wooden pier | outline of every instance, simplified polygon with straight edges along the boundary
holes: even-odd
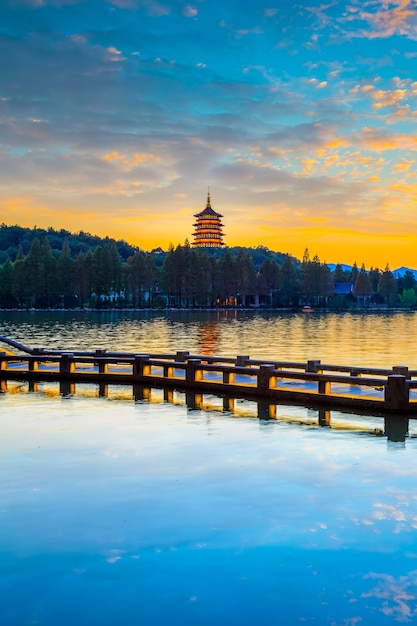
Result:
[[[28,381],[32,384],[42,381],[58,381],[70,392],[76,383],[93,383],[104,387],[108,385],[138,385],[190,391],[196,394],[215,394],[235,398],[244,397],[311,406],[397,414],[417,417],[417,370],[410,370],[405,366],[396,366],[390,369],[343,366],[324,364],[315,358],[304,363],[283,361],[252,359],[247,355],[232,357],[196,355],[181,350],[173,354],[141,354],[114,352],[98,349],[94,352],[72,351],[51,351],[41,348],[29,348],[0,335],[0,341],[13,347],[19,354],[12,354],[8,351],[0,352],[0,388],[6,390],[8,380]]]

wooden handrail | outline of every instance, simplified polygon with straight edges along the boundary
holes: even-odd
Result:
[[[111,365],[132,365],[136,358],[134,354],[110,353],[98,355],[94,353],[83,353],[79,355],[75,353],[58,352],[54,353],[50,352],[46,353],[41,352],[37,354],[19,355],[3,354],[0,358],[6,362],[36,362],[40,364],[54,363],[58,364],[64,356],[70,356],[75,363],[97,365],[102,362]],[[369,387],[381,387],[385,381],[380,378],[356,376],[346,376],[334,374],[279,369],[275,367],[276,363],[272,363],[269,374],[277,379],[298,380],[309,382],[324,382]],[[260,366],[247,367],[228,364],[196,362],[201,360],[194,357],[188,360],[194,361],[196,369],[203,372],[233,373],[239,376],[254,377],[259,376],[260,368],[267,362],[258,360]],[[142,355],[143,360],[152,367],[162,368],[168,365],[172,368],[178,370],[186,370],[188,362],[171,360],[176,355],[167,355],[167,358],[159,358],[161,355]],[[409,381],[409,388],[417,388],[417,381]],[[383,370],[390,375],[392,370]],[[375,368],[367,368],[371,371],[375,371]],[[381,370],[377,370],[379,375]]]
[[[185,351],[169,354],[126,353],[100,350],[86,352],[48,351],[38,348],[31,349],[8,339],[10,345],[26,349],[25,355],[12,355],[0,352],[0,381],[15,378],[34,380],[38,377],[48,380],[70,380],[74,382],[85,382],[125,384],[136,384],[140,382],[170,386],[180,385],[205,391],[219,389],[223,392],[245,393],[250,391],[261,396],[281,397],[289,400],[304,395],[312,402],[327,400],[347,404],[356,402],[368,406],[370,402],[392,411],[410,411],[417,403],[414,399],[410,402],[409,391],[417,388],[417,380],[412,378],[415,372],[402,365],[389,369],[342,366],[323,364],[318,360],[312,360],[305,363],[255,359],[242,355],[235,357],[222,357],[190,354]],[[359,391],[365,388],[373,388],[384,394],[382,398],[373,394],[372,398]],[[351,390],[332,393],[332,385],[347,386],[357,390],[354,395]],[[298,385],[295,389],[283,381],[292,381],[305,383],[304,389]],[[317,383],[317,387],[313,390],[310,383]],[[220,378],[208,375],[221,374]]]
[[[5,343],[10,346],[22,351],[22,352],[30,354],[33,352],[33,349],[26,346],[20,343],[6,337],[0,335],[0,342]]]

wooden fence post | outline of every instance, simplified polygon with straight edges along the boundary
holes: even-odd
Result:
[[[244,367],[248,366],[248,362],[250,359],[251,358],[247,355],[240,355],[236,357],[236,366],[239,366]]]
[[[151,373],[151,366],[149,360],[149,354],[137,354],[134,356],[133,369],[133,375],[134,379],[142,378],[144,376],[149,376]]]
[[[330,381],[324,380],[319,380],[318,383],[318,393],[321,394],[326,395],[330,395],[331,391],[331,385]]]
[[[65,397],[70,396],[75,394],[76,384],[67,380],[61,380],[59,384],[60,388],[60,394]]]
[[[276,382],[276,377],[271,374],[275,369],[274,364],[263,364],[259,366],[258,378],[257,383],[257,388],[260,390],[265,390],[273,388],[273,383]]]
[[[98,362],[97,360],[98,370],[99,374],[107,374],[108,372],[108,363],[107,361],[99,360]],[[95,354],[96,356],[100,357],[104,357],[106,354],[106,349],[96,349]]]
[[[100,382],[99,385],[99,397],[108,397],[108,384],[106,383]]]
[[[319,413],[318,422],[319,426],[330,426],[331,420],[331,414],[330,410],[323,409],[319,409]]]
[[[224,371],[223,374],[223,384],[234,384],[235,380],[235,375],[233,371]]]
[[[400,375],[405,376],[407,379],[411,379],[411,377],[409,373],[409,370],[408,366],[394,366],[392,369],[392,374]]]
[[[174,404],[174,390],[169,388],[165,388],[163,392],[164,397],[164,401],[170,403],[170,404]]]
[[[7,361],[5,357],[6,357],[6,352],[2,351],[1,353],[0,351],[0,370],[7,370]]]
[[[321,361],[316,359],[312,359],[314,360],[308,360],[306,366],[305,371],[308,372],[313,373],[317,373],[322,370],[320,368]]]
[[[163,374],[164,378],[172,378],[174,375],[174,368],[170,365],[165,365],[163,368]]]
[[[148,402],[151,398],[151,388],[138,384],[134,384],[133,387],[133,396],[135,401],[147,400]]]
[[[192,392],[187,392],[186,395],[186,400],[187,408],[190,410],[200,410],[202,406],[203,396],[204,395]]]
[[[388,376],[385,386],[384,398],[385,402],[391,409],[400,411],[407,408],[409,404],[409,387],[407,379],[404,375],[393,374]]]
[[[258,412],[257,410],[259,420],[265,420],[276,419],[276,405],[269,402],[268,399],[259,399],[257,403],[258,407]]]
[[[405,417],[394,415],[389,416],[384,416],[384,433],[387,437],[388,441],[397,442],[404,442],[408,434],[409,428],[409,419]]]
[[[187,361],[189,355],[189,351],[177,351],[176,356],[176,361],[179,362],[183,362]]]
[[[74,353],[62,353],[60,363],[60,374],[64,375],[72,373],[76,372],[75,371]]]
[[[39,362],[37,359],[33,358],[29,358],[28,363],[28,367],[29,371],[38,371],[39,367]],[[33,349],[32,354],[33,356],[38,355],[42,355],[43,351],[43,348],[38,347]]]
[[[223,398],[223,409],[224,411],[233,412],[235,407],[235,399],[231,397],[225,396]]]
[[[39,363],[37,359],[33,358],[33,356],[32,356],[28,358],[28,367],[29,371],[38,371],[39,365]]]
[[[203,378],[203,372],[197,367],[202,364],[200,359],[188,359],[186,370],[186,382],[192,382],[201,381]]]

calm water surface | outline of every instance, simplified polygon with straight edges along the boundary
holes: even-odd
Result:
[[[140,352],[174,352],[178,350],[188,350],[193,353],[227,355],[246,354],[255,358],[270,357],[291,361],[319,358],[325,363],[377,366],[406,365],[417,369],[417,313],[335,314],[261,314],[231,311],[207,313],[107,313],[16,313],[0,312],[0,333],[28,345],[61,349],[89,349],[102,348]]]
[[[175,393],[173,405],[163,401],[163,391],[154,391],[150,400],[135,401],[129,388],[111,388],[108,397],[99,397],[95,387],[78,385],[75,396],[62,397],[54,384],[40,384],[38,393],[30,393],[24,384],[12,383],[0,397],[0,616],[5,625],[180,625],[325,624],[330,626],[377,625],[417,622],[417,429],[412,421],[402,442],[386,436],[382,418],[332,412],[332,427],[318,427],[318,413],[299,407],[278,407],[278,421],[258,421],[253,403],[237,401],[235,414],[225,412],[217,398],[207,398],[202,411],[187,408],[183,394]],[[61,348],[106,348],[153,352],[186,349],[197,353],[246,354],[296,360],[320,357],[325,362],[379,365],[405,364],[417,368],[415,315],[329,316],[185,315],[141,317],[137,315],[1,314],[0,332],[28,345]]]

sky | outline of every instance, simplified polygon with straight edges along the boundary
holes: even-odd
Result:
[[[327,263],[365,263],[366,267],[417,267],[417,6],[415,0],[305,0],[260,0],[256,2],[225,0],[2,0],[0,6],[0,221],[8,225],[62,228],[122,239],[147,250],[193,240],[194,214],[204,209],[209,187],[213,208],[222,214],[226,245],[263,246],[301,258],[305,249]]]

